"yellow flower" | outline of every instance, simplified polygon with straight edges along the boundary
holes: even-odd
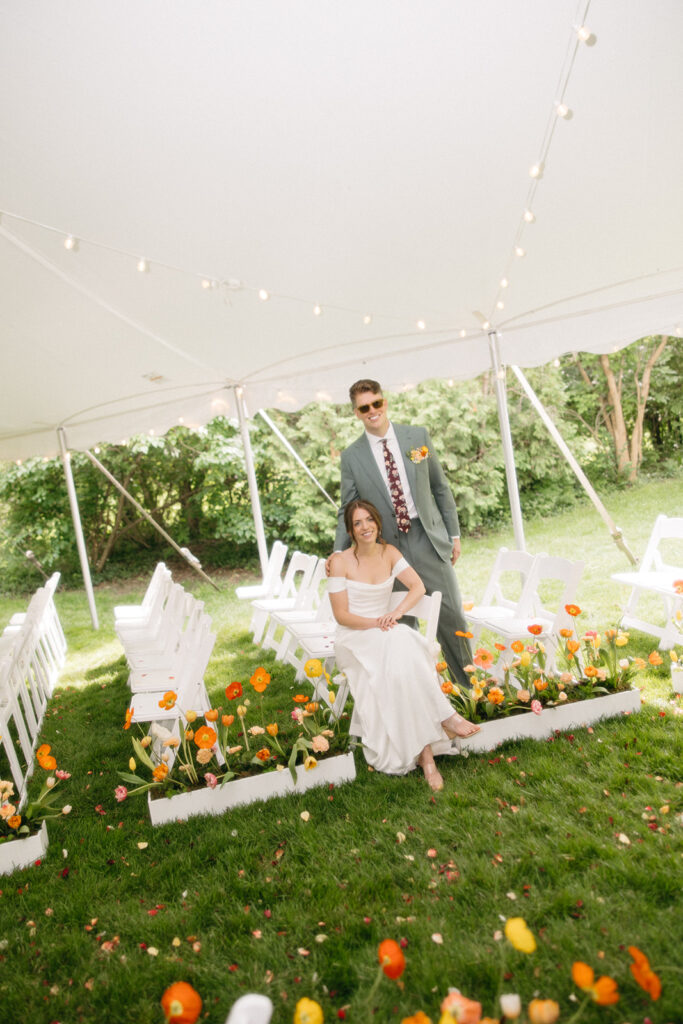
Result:
[[[321,661],[317,659],[309,659],[304,666],[304,673],[310,678],[319,678],[323,673],[323,667]]]
[[[514,917],[507,920],[505,926],[505,935],[508,940],[516,950],[527,953],[533,953],[536,949],[536,941],[534,935],[528,927],[524,919],[520,917]]]
[[[132,756],[129,760],[129,768],[132,773],[136,770],[136,762],[135,760]]]
[[[324,1018],[322,1009],[318,1003],[313,1000],[304,997],[297,1002],[293,1020],[293,1024],[323,1024]]]
[[[186,721],[191,724],[196,720],[197,716],[197,712],[193,710],[187,710],[185,714]]]
[[[316,767],[318,762],[313,756],[310,755],[305,758],[304,763],[304,767],[306,771],[312,770]]]
[[[615,644],[619,647],[625,646],[629,642],[629,638],[628,634],[623,633],[619,632],[615,640]]]
[[[336,692],[330,689],[328,692],[328,698],[330,705],[334,705],[336,698]]]
[[[240,718],[244,718],[245,717],[247,713],[247,709],[245,705],[239,705],[237,708],[237,713]]]
[[[523,667],[528,667],[531,661],[531,657],[528,651],[523,651],[520,655],[520,665]]]
[[[676,651],[672,649],[669,652],[670,659],[673,663],[677,663],[679,659]]]
[[[152,740],[151,736],[148,735],[144,737],[143,738],[140,742],[141,747],[145,748],[145,749],[151,744]]]
[[[278,734],[279,729],[277,723],[271,723],[266,726],[266,732],[271,736],[275,738]]]

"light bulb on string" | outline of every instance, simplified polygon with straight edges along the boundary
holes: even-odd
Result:
[[[367,314],[363,316],[363,324],[366,325],[370,325],[372,322],[372,316],[368,314]]]
[[[523,258],[526,254],[526,250],[520,246],[516,246],[514,250],[515,254],[518,258]]]
[[[460,338],[466,338],[467,334],[467,332],[465,329],[461,329],[459,333]]]
[[[318,304],[316,304],[313,309],[313,315],[317,317],[321,316],[323,311],[321,306]]]
[[[529,209],[525,209],[523,216],[524,221],[529,224],[534,222],[536,218],[533,212]]]
[[[543,176],[544,166],[542,161],[532,165],[529,171],[530,176],[535,179],[539,179]]]
[[[260,300],[264,302],[269,300],[270,296],[268,291],[262,287],[258,292],[258,296]]]
[[[594,46],[597,38],[585,24],[577,28],[577,35],[580,41],[584,43],[587,46]]]
[[[560,118],[567,120],[569,120],[573,117],[573,113],[571,109],[564,103],[558,103],[556,106],[556,115]]]
[[[418,320],[416,325],[418,329],[422,331],[426,329],[426,324],[424,320]]]
[[[203,290],[208,290],[215,287],[215,283],[209,279],[204,278],[201,282],[201,286]]]
[[[496,308],[500,310],[504,310],[504,303],[501,299],[496,302]]]
[[[504,277],[500,280],[500,287],[503,288],[507,288],[509,284],[508,278]]]
[[[65,249],[69,251],[78,251],[78,240],[72,235],[68,235],[65,239],[63,244]]]
[[[142,273],[145,273],[149,271],[149,263],[145,258],[141,258],[137,264],[137,270]]]

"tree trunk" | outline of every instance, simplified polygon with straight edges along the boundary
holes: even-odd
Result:
[[[637,373],[635,378],[637,405],[637,413],[631,437],[630,454],[631,470],[629,476],[631,483],[636,480],[639,466],[642,460],[643,425],[647,401],[649,394],[651,375],[652,369],[666,347],[669,339],[669,335],[663,335],[658,344],[649,355],[640,380],[639,381]]]
[[[606,423],[613,440],[618,472],[621,474],[625,472],[630,460],[629,452],[628,435],[621,400],[622,378],[617,379],[611,366],[608,355],[604,354],[600,356],[600,362],[607,384],[609,400],[609,404],[605,411],[606,415]]]

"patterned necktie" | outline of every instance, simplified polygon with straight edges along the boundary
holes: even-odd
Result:
[[[390,492],[396,515],[398,530],[406,534],[410,529],[410,521],[404,492],[402,486],[398,469],[393,455],[389,449],[387,439],[382,439],[383,452]]]

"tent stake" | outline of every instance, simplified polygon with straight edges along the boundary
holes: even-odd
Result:
[[[156,530],[197,573],[220,593],[220,588],[201,568],[197,560],[187,556],[191,553],[176,544],[170,536],[104,466],[90,451],[86,449],[85,453],[91,462],[117,489]]]
[[[494,381],[505,466],[508,494],[511,511],[516,548],[521,551],[526,550],[522,515],[511,434],[508,413],[505,380],[505,371],[501,368],[498,341],[496,331],[492,330],[488,332],[489,345]]]
[[[238,386],[235,390],[235,397],[244,451],[248,482],[252,506],[252,510],[262,574],[265,577],[268,560],[268,553],[259,494],[254,465],[253,455],[247,422],[247,416],[243,396],[243,388]]]
[[[81,568],[90,612],[93,629],[98,630],[99,624],[88,560],[77,497],[64,429],[60,427],[57,432],[72,518]]]
[[[573,471],[601,517],[607,526],[616,544],[627,556],[633,565],[637,565],[637,560],[629,548],[620,528],[616,526],[596,492],[559,432],[555,424],[533,389],[525,375],[518,366],[512,364],[511,369],[515,374],[531,403]]]

